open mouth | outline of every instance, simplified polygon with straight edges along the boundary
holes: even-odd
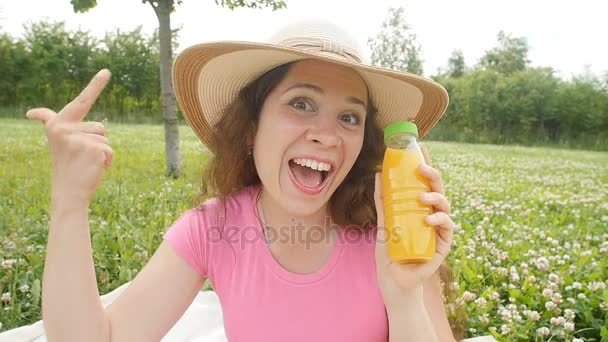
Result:
[[[302,191],[308,194],[315,194],[321,192],[327,183],[334,171],[332,164],[305,158],[294,158],[289,161],[290,177],[296,186]]]

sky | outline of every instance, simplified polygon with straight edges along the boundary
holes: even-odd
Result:
[[[557,70],[559,76],[566,78],[590,71],[598,75],[608,73],[608,1],[602,0],[511,0],[507,1],[483,0],[287,0],[288,8],[274,12],[269,9],[240,9],[233,11],[216,6],[215,0],[185,0],[172,15],[172,27],[181,27],[178,51],[196,43],[221,40],[264,41],[283,25],[298,19],[318,18],[331,20],[348,31],[367,49],[367,39],[377,34],[390,7],[403,6],[410,24],[422,48],[425,75],[435,74],[439,68],[444,68],[453,49],[462,49],[468,67],[476,64],[485,51],[495,46],[497,33],[501,30],[513,35],[527,37],[530,49],[529,56],[532,66],[550,66]],[[115,29],[132,30],[141,24],[145,33],[152,33],[159,24],[151,7],[140,0],[97,0],[98,6],[86,13],[74,14],[69,0],[0,0],[0,29],[16,37],[23,35],[23,24],[45,20],[64,21],[68,29],[87,30],[98,36]]]

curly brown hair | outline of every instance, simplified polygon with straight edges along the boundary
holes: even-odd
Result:
[[[206,199],[213,197],[218,198],[221,202],[248,186],[261,184],[252,157],[249,153],[250,143],[254,137],[262,107],[267,97],[284,78],[295,61],[271,69],[244,87],[231,104],[225,110],[220,120],[215,126],[213,140],[214,154],[210,157],[202,178],[200,191],[195,203],[200,203]],[[368,229],[376,224],[377,220],[374,200],[375,174],[380,170],[384,151],[386,147],[383,140],[383,130],[378,125],[375,119],[377,113],[368,92],[368,106],[365,123],[362,149],[352,168],[330,199],[329,208],[332,219],[336,223]],[[439,270],[444,295],[448,303],[455,305],[454,291],[450,287],[452,280],[452,271],[445,263]],[[464,320],[455,320],[460,315],[450,315],[450,322],[456,338],[460,339],[464,337]]]

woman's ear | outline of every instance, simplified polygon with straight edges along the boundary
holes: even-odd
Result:
[[[257,130],[257,125],[255,124],[257,123],[251,122],[247,131],[247,136],[246,138],[247,146],[253,146]]]

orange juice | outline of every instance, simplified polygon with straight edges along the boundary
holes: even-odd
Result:
[[[385,127],[385,142],[387,146],[384,157],[382,168],[382,183],[385,224],[388,252],[392,260],[403,263],[416,263],[429,261],[435,254],[435,228],[426,224],[425,217],[433,213],[432,207],[422,204],[419,200],[421,194],[430,191],[430,186],[426,178],[419,174],[418,166],[425,161],[417,142],[418,133],[415,124],[408,122],[397,122]]]

